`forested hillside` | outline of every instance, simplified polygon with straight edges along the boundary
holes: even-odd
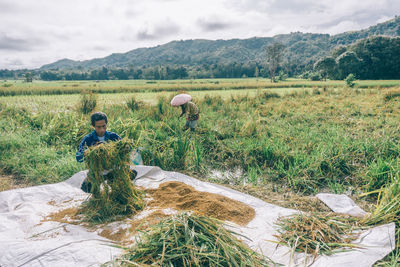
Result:
[[[314,71],[314,66],[317,61],[331,56],[332,51],[338,55],[333,55],[335,61],[342,51],[349,50],[344,59],[348,59],[350,52],[362,48],[346,47],[371,36],[400,36],[400,16],[393,19],[360,31],[342,33],[337,35],[305,33],[298,32],[267,37],[255,37],[247,39],[214,40],[187,40],[173,41],[166,44],[148,48],[135,49],[126,53],[112,54],[106,57],[83,61],[76,61],[64,59],[43,66],[39,69],[30,71],[34,77],[46,80],[96,80],[119,79],[169,79],[192,78],[227,78],[268,76],[265,47],[273,43],[278,42],[284,45],[282,61],[277,71],[282,73],[286,76],[293,76]],[[376,71],[368,70],[361,66],[362,70],[358,70],[357,75],[361,78],[367,78],[376,79],[388,77],[393,77],[393,75],[379,75],[382,70]],[[10,78],[21,77],[27,70],[18,71],[0,70],[0,78]],[[379,43],[369,41],[369,48],[374,50],[373,45],[378,45],[380,50],[391,51],[391,45],[396,45],[394,41]],[[336,68],[336,73],[330,75],[331,77],[342,78],[346,73],[355,71],[346,69],[340,72]]]

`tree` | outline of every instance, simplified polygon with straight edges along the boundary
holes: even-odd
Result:
[[[28,73],[25,73],[25,81],[28,82],[32,82],[33,78],[32,79],[32,74],[30,72],[26,72]]]
[[[315,71],[319,71],[321,73],[321,77],[326,80],[326,79],[329,75],[330,78],[335,78],[336,67],[336,63],[334,58],[330,57],[326,57],[319,60],[314,64],[314,69]]]
[[[254,77],[258,77],[259,75],[259,69],[256,65],[254,73]]]
[[[271,82],[275,82],[275,73],[280,63],[285,46],[283,44],[275,42],[276,43],[270,44],[272,45],[267,46],[266,50],[267,58],[267,62],[269,66],[269,70],[270,74]]]
[[[361,61],[355,53],[351,51],[347,51],[339,56],[340,57],[336,58],[336,62],[338,66],[339,71],[340,79],[344,79],[346,77],[351,73],[355,74],[359,74],[362,66]]]

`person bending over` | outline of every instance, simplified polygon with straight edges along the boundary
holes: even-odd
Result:
[[[182,105],[181,106],[182,112],[180,115],[180,117],[184,115],[186,112],[186,123],[184,127],[184,130],[187,130],[189,127],[192,132],[193,132],[197,126],[199,117],[199,108],[192,102],[190,101]]]

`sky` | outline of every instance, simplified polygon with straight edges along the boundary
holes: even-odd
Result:
[[[0,69],[11,69],[34,68],[65,58],[76,60],[85,60],[104,57],[114,53],[123,53],[137,48],[161,45],[174,40],[203,39],[211,40],[241,38],[266,37],[298,31],[303,32],[334,34],[362,29],[391,19],[400,14],[400,0],[230,0],[25,0],[0,0]]]

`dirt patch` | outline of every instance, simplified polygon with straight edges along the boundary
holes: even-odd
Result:
[[[0,173],[0,192],[3,191],[15,189],[19,188],[23,188],[28,186],[30,185],[19,182],[11,175],[5,175]]]
[[[201,192],[196,190],[192,187],[181,182],[167,182],[162,184],[156,189],[147,189],[146,192],[152,199],[147,205],[151,207],[170,208],[178,210],[193,211],[199,214],[223,220],[230,221],[243,226],[249,223],[255,216],[255,212],[253,208],[239,201],[234,200],[224,196],[207,192]]]

